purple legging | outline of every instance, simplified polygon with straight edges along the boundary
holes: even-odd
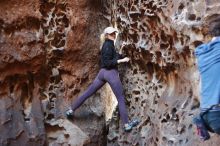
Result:
[[[92,84],[88,87],[86,91],[71,105],[73,111],[74,111],[81,106],[86,99],[87,99],[99,89],[107,82],[109,83],[118,101],[120,116],[124,124],[128,123],[128,115],[125,104],[125,99],[124,97],[122,84],[120,80],[118,71],[115,69],[107,70],[102,68],[99,72]]]

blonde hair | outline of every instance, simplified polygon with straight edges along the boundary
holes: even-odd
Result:
[[[105,41],[107,37],[107,34],[103,33],[100,35],[100,51],[102,48],[102,46]]]

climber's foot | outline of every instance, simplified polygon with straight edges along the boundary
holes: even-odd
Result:
[[[138,125],[140,121],[137,119],[135,119],[133,120],[128,123],[124,125],[124,129],[126,132],[130,132],[132,129],[134,127]]]
[[[74,114],[73,110],[71,109],[69,109],[65,112],[67,119],[72,120],[73,120]]]

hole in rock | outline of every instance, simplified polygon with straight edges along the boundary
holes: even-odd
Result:
[[[161,43],[160,45],[160,49],[165,49],[169,47],[169,44],[167,44]]]
[[[58,131],[63,131],[66,130],[62,127],[57,126],[59,125],[53,125],[53,126],[47,123],[45,123],[45,128],[47,132],[45,133],[54,133]]]
[[[201,17],[197,17],[197,19],[195,20],[200,21],[201,19]]]
[[[25,121],[28,122],[30,121],[30,118],[24,118]]]
[[[166,116],[167,121],[168,120],[170,119],[170,115],[168,113]]]
[[[165,141],[163,142],[167,141],[167,138],[166,137],[162,137],[162,141]]]
[[[52,114],[48,114],[47,119],[47,120],[51,120],[54,119],[55,116]]]
[[[138,13],[130,13],[129,16],[131,17],[132,21],[137,22],[139,18],[140,14]]]
[[[76,89],[74,90],[73,90],[72,94],[74,95],[78,94],[81,90],[80,89]]]
[[[27,83],[23,83],[22,85],[21,83],[21,94],[20,101],[25,111],[27,109],[31,106],[31,101],[32,101],[29,94],[29,88]]]
[[[168,146],[170,146],[174,144],[175,143],[171,140],[168,141]]]
[[[166,123],[168,121],[166,119],[162,119],[161,123]]]
[[[135,102],[138,102],[139,100],[139,98],[137,96],[135,99]]]
[[[133,72],[133,74],[137,74],[137,69],[134,69]]]
[[[182,2],[178,8],[179,12],[180,11],[184,8],[184,4]]]
[[[194,14],[189,14],[188,17],[189,20],[194,21],[196,19],[196,15]]]
[[[64,136],[66,139],[70,137],[69,134],[64,134]]]
[[[132,92],[136,95],[139,95],[140,93],[140,91],[136,90],[135,90]]]
[[[194,41],[193,43],[195,48],[200,45],[204,43],[201,41]]]
[[[177,109],[175,108],[173,108],[171,112],[172,114],[173,112],[173,114],[177,112]]]

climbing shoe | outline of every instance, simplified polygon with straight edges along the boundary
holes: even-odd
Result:
[[[193,123],[196,125],[197,129],[197,134],[200,138],[200,139],[204,141],[209,139],[210,137],[210,135],[205,124],[205,122],[200,115],[197,116],[193,118]]]
[[[72,120],[74,115],[74,113],[72,109],[69,109],[65,112],[67,119]]]
[[[136,119],[133,120],[128,123],[124,125],[124,129],[126,132],[130,132],[132,129],[134,127],[138,125],[140,121]]]

